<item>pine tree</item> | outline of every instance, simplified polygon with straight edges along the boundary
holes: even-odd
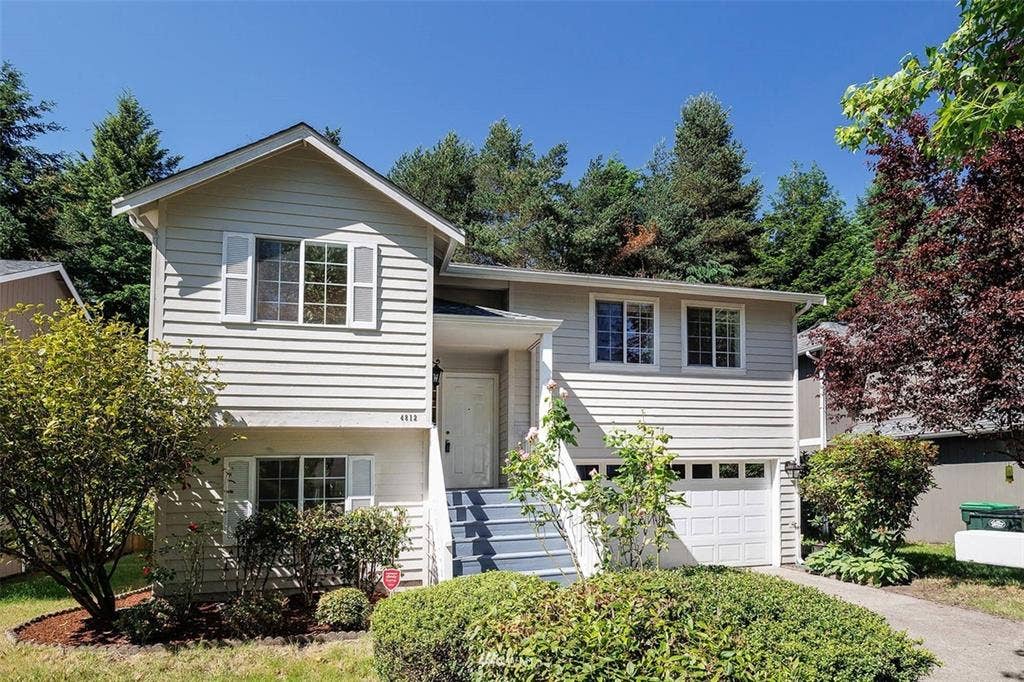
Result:
[[[118,314],[138,325],[145,326],[148,316],[150,245],[146,237],[131,227],[126,216],[111,217],[110,212],[112,199],[164,178],[175,170],[181,157],[173,155],[161,145],[160,132],[155,128],[151,117],[132,94],[126,92],[118,98],[115,110],[96,126],[93,135],[93,154],[88,157],[82,155],[68,170],[69,199],[64,208],[61,225],[70,245],[65,260],[83,295],[102,304],[106,314]]]
[[[0,259],[51,259],[59,243],[56,233],[56,222],[61,188],[60,175],[63,155],[43,152],[34,145],[36,138],[48,132],[60,131],[63,127],[45,119],[55,105],[46,99],[35,104],[24,82],[23,75],[9,62],[5,61],[0,68]]]
[[[438,213],[458,225],[463,226],[476,219],[472,203],[475,186],[475,175],[478,157],[471,144],[460,139],[456,132],[450,132],[431,148],[420,147],[399,157],[388,175],[392,181]]]
[[[870,273],[872,250],[870,231],[861,221],[849,219],[845,205],[823,172],[816,164],[805,170],[794,164],[793,171],[779,179],[778,189],[771,201],[771,208],[762,218],[760,235],[757,241],[758,264],[750,276],[751,283],[773,289],[823,293],[829,298],[828,305],[815,307],[801,320],[802,327],[823,319],[832,319],[852,302],[853,296]]]
[[[669,266],[674,276],[709,282],[745,283],[755,260],[753,243],[757,230],[755,218],[762,187],[757,180],[744,181],[749,171],[742,145],[734,139],[728,112],[718,99],[709,94],[702,94],[688,100],[682,108],[681,119],[676,128],[671,166],[670,201],[659,218],[662,225],[662,243],[671,256]]]

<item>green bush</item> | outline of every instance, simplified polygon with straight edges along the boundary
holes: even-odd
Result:
[[[357,588],[344,587],[327,593],[320,597],[316,610],[316,617],[318,622],[342,630],[360,630],[364,629],[369,618],[371,608],[370,603],[365,594]]]
[[[118,612],[116,617],[115,624],[116,629],[124,634],[135,644],[147,644],[153,641],[177,623],[177,610],[174,605],[165,599],[155,598],[140,603]]]
[[[823,549],[812,554],[807,558],[806,565],[813,572],[832,577],[836,577],[843,581],[882,586],[909,582],[911,575],[911,567],[908,561],[897,554],[880,547],[871,547],[859,553],[848,552],[837,544],[831,544]]]
[[[908,681],[920,679],[934,666],[934,659],[902,634],[893,632],[880,616],[810,589],[767,576],[725,569],[701,568],[675,571],[608,573],[570,587],[532,608],[505,617],[480,619],[472,629],[469,659],[474,662],[474,680],[569,680],[696,679],[845,681],[875,680]]]
[[[913,512],[920,495],[935,486],[931,468],[937,451],[933,444],[911,439],[894,439],[883,435],[839,435],[832,444],[809,457],[806,474],[799,482],[802,497],[820,514],[819,525],[827,520],[833,541],[823,550],[811,555],[807,563],[809,570],[850,581],[881,585],[907,582],[910,578],[910,566],[895,554],[912,522]]]
[[[273,635],[284,626],[284,603],[282,599],[261,593],[251,593],[237,598],[225,605],[223,615],[226,625],[238,638],[246,638],[268,636]]]
[[[424,681],[455,682],[470,679],[468,631],[480,619],[513,617],[524,611],[538,609],[541,604],[554,598],[558,587],[537,577],[505,572],[489,572],[483,574],[453,579],[432,587],[404,591],[378,602],[371,618],[375,665],[379,677],[385,681]]]
[[[240,598],[248,598],[265,591],[273,567],[284,565],[286,553],[293,535],[294,521],[294,510],[285,507],[281,509],[260,510],[240,520],[235,529],[236,548],[234,553],[237,567],[236,588]]]
[[[369,597],[375,592],[380,583],[384,569],[395,566],[402,551],[410,548],[410,529],[405,508],[366,507],[355,509],[341,517],[342,539],[339,572],[347,583],[360,589]]]

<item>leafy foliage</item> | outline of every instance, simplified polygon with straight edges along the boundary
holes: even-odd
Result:
[[[147,644],[153,641],[176,624],[179,613],[177,607],[166,599],[156,598],[150,599],[118,612],[114,627],[123,633],[135,644]]]
[[[914,440],[900,440],[878,435],[840,435],[831,445],[809,456],[807,473],[800,481],[801,495],[827,520],[834,539],[826,548],[811,555],[806,564],[813,571],[855,582],[883,585],[907,582],[910,578],[910,566],[896,552],[912,522],[913,512],[919,496],[935,485],[931,470],[937,451],[933,444]]]
[[[682,570],[606,573],[563,589],[525,576],[496,572],[452,580],[434,587],[401,593],[378,604],[372,623],[377,671],[383,680],[606,680],[698,679],[848,681],[874,679],[914,681],[927,675],[936,660],[901,633],[894,633],[880,616],[808,588],[759,574],[707,567]]]
[[[540,608],[542,604],[551,600],[558,590],[555,586],[536,577],[501,571],[493,571],[477,575],[456,578],[428,588],[414,589],[397,593],[379,602],[375,607],[371,621],[376,672],[382,680],[416,682],[462,682],[470,679],[471,669],[470,663],[471,627],[481,619],[508,619]]]
[[[24,339],[4,316],[0,325],[0,517],[14,533],[1,549],[46,572],[93,616],[110,622],[114,615],[114,595],[110,580],[147,498],[185,484],[201,463],[215,459],[209,428],[216,405],[217,376],[202,349],[173,350],[159,341],[148,344],[129,323],[92,316],[68,301],[54,314],[38,313],[31,318],[39,331]],[[10,314],[23,315],[25,307],[18,307]]]
[[[566,513],[579,515],[596,550],[601,567],[608,570],[636,569],[658,563],[670,540],[677,538],[669,512],[669,506],[684,504],[683,495],[670,490],[677,477],[671,466],[674,456],[665,449],[668,438],[660,429],[640,422],[634,431],[617,430],[605,436],[605,445],[623,461],[616,475],[610,480],[597,473],[582,481],[563,480],[558,464],[560,447],[575,446],[577,427],[556,384],[549,385],[551,406],[542,419],[542,430],[531,431],[529,438],[531,448],[528,452],[521,446],[509,453],[503,470],[508,479],[511,498],[523,504],[523,513],[532,518],[536,531],[554,527],[568,547],[577,575],[584,575],[575,545],[565,524]]]
[[[224,606],[223,611],[224,620],[229,629],[239,638],[270,636],[281,630],[285,622],[284,613],[284,601],[279,597],[259,592],[254,592],[239,596]]]
[[[60,192],[59,176],[63,160],[62,155],[43,152],[34,145],[36,138],[47,133],[62,130],[61,126],[45,119],[54,108],[54,103],[46,100],[34,102],[21,74],[10,62],[4,61],[0,67],[0,259],[44,258],[61,245],[56,230],[56,219],[59,208]]]
[[[1024,248],[1024,129],[1007,133],[994,141],[984,156],[950,169],[921,151],[929,134],[926,120],[917,116],[898,134],[872,151],[878,158],[873,210],[878,220],[876,272],[842,319],[848,324],[848,335],[819,331],[815,336],[824,346],[818,365],[829,391],[830,405],[858,420],[881,422],[913,415],[912,427],[934,432],[957,430],[969,435],[988,428],[1002,433],[1007,453],[1024,467]]]
[[[847,90],[842,101],[844,113],[853,123],[837,130],[837,141],[849,148],[858,148],[862,143],[884,144],[893,131],[901,128],[909,118],[931,102],[935,103],[931,136],[918,138],[922,148],[956,164],[965,155],[984,151],[1000,133],[1024,127],[1024,70],[1021,65],[1021,50],[1024,45],[1024,4],[1005,0],[960,0],[961,26],[940,46],[926,48],[924,60],[912,55],[905,58],[899,71]]]
[[[286,554],[294,534],[294,511],[286,507],[282,509],[261,509],[239,521],[234,531],[235,539],[234,563],[237,595],[243,599],[264,593],[272,570],[276,567],[285,565]]]
[[[406,510],[400,507],[392,509],[380,507],[367,507],[353,510],[341,517],[341,546],[339,550],[342,575],[347,578],[348,583],[362,590],[369,598],[380,585],[384,569],[396,566],[401,552],[411,548],[410,531]]]
[[[901,556],[879,546],[869,547],[859,552],[849,551],[837,543],[833,543],[807,557],[806,565],[813,572],[851,582],[881,586],[908,583],[911,578],[911,567],[908,561]]]
[[[319,623],[343,630],[361,630],[365,628],[369,619],[371,608],[369,600],[363,592],[356,588],[341,588],[327,593],[321,596],[316,607],[316,618]]]
[[[346,540],[344,515],[339,511],[323,506],[315,506],[298,511],[289,506],[281,510],[288,540],[287,549],[294,579],[298,585],[300,594],[307,606],[312,606],[322,579],[342,561],[342,553]]]
[[[210,535],[218,529],[211,525],[192,522],[186,528],[186,532],[179,537],[165,539],[163,544],[155,554],[172,557],[182,564],[181,572],[165,566],[158,568],[155,577],[151,572],[150,577],[162,583],[168,600],[174,605],[179,620],[187,620],[191,614],[198,594],[205,580],[205,562]]]
[[[118,98],[115,111],[94,128],[92,157],[81,155],[66,171],[67,196],[64,203],[60,229],[69,246],[62,259],[84,296],[103,305],[106,315],[117,314],[139,326],[145,327],[149,309],[149,271],[151,263],[151,246],[147,238],[130,225],[127,216],[111,217],[111,200],[164,178],[175,170],[181,158],[161,146],[160,134],[149,115],[133,95],[127,92]]]

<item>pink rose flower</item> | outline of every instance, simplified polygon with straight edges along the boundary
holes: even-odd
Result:
[[[558,384],[552,379],[546,384],[546,388],[550,391],[553,391],[558,388]]]
[[[520,450],[519,452],[519,456],[521,460],[528,460],[530,457],[530,453],[524,450]]]
[[[559,395],[561,399],[565,400],[569,398],[569,393],[567,389],[563,388],[562,387],[559,391]]]
[[[540,432],[537,426],[532,426],[529,430],[526,435],[526,440],[529,442],[535,442],[539,438]]]

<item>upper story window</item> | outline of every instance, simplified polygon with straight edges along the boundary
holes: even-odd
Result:
[[[304,323],[324,325],[345,325],[347,320],[348,280],[348,245],[341,243],[256,238],[256,320],[299,322],[300,304]]]
[[[618,299],[595,295],[592,299],[592,361],[598,363],[614,363],[637,366],[657,366],[657,301]]]
[[[743,339],[744,331],[744,306],[705,306],[683,303],[683,328],[685,365],[691,367],[731,368],[736,369],[744,367]]]

